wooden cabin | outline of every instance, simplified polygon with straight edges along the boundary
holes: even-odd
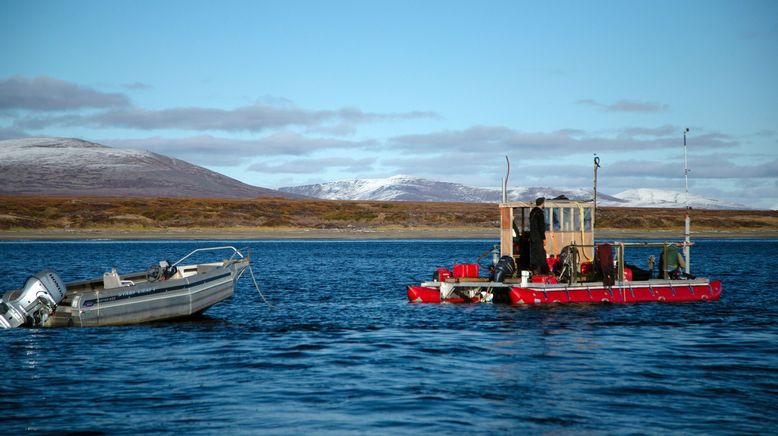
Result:
[[[546,226],[546,234],[545,249],[548,257],[558,257],[564,247],[574,244],[579,247],[579,252],[582,257],[581,261],[592,261],[594,254],[594,227],[595,223],[594,202],[590,200],[586,201],[559,199],[546,199],[544,210]],[[500,234],[501,256],[512,256],[520,269],[528,269],[529,261],[529,218],[530,212],[535,206],[535,201],[529,202],[509,202],[500,204]]]

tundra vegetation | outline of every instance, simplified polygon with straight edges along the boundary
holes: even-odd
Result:
[[[295,228],[300,229],[379,229],[394,228],[421,229],[450,229],[454,228],[488,230],[498,227],[498,210],[494,204],[381,201],[345,201],[272,198],[240,199],[71,197],[9,196],[0,198],[0,230],[6,233],[21,230],[66,229],[140,230],[165,229],[257,229]],[[607,230],[644,232],[657,231],[679,231],[683,228],[684,212],[678,209],[632,208],[603,207],[597,210],[597,231]],[[778,233],[778,211],[691,210],[694,232]]]

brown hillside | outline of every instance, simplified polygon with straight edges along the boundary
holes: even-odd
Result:
[[[682,229],[684,225],[684,210],[675,209],[634,208],[598,208],[597,221],[597,227],[603,229],[652,229],[673,230]],[[762,211],[748,210],[744,211],[732,210],[690,210],[690,217],[696,230],[738,231],[743,230],[778,230],[778,211]]]
[[[233,199],[127,198],[83,197],[44,197],[0,196],[0,230],[69,229],[129,229],[202,228],[216,229],[243,227],[330,229],[395,227],[444,229],[451,228],[497,229],[498,209],[494,204],[409,202],[304,200],[279,198]],[[683,211],[676,209],[599,208],[597,216],[597,229],[642,230],[677,230],[683,228]],[[778,231],[778,211],[692,210],[691,214],[695,230],[732,231]]]

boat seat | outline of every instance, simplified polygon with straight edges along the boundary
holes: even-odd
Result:
[[[120,287],[125,286],[130,286],[134,285],[134,282],[129,280],[122,280],[114,267],[111,272],[107,272],[103,274],[103,289],[111,289]]]

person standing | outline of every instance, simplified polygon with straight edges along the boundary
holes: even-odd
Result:
[[[681,278],[681,274],[686,267],[686,263],[681,252],[676,244],[671,244],[666,246],[660,254],[659,269],[660,278],[677,280]]]
[[[545,198],[541,197],[536,199],[536,205],[531,211],[529,216],[530,228],[530,267],[534,274],[548,275],[550,271],[546,260],[545,243],[545,234],[546,226],[544,212],[544,208]]]

